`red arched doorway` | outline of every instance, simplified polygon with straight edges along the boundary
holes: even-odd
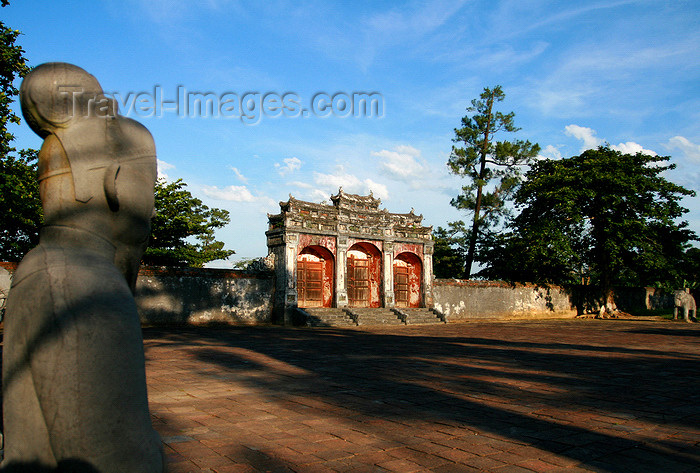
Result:
[[[394,258],[393,268],[394,278],[394,294],[396,307],[413,308],[417,308],[421,306],[421,292],[422,264],[420,259],[417,255],[407,252],[402,252]]]
[[[297,305],[300,307],[331,307],[333,299],[334,275],[333,255],[327,249],[320,246],[313,245],[304,248],[297,258],[297,284],[298,300]]]
[[[369,243],[357,243],[348,250],[347,257],[347,279],[348,301],[350,307],[381,307],[381,290],[382,258],[381,253],[377,247]]]

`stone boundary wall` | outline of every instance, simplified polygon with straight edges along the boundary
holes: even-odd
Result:
[[[170,268],[144,267],[139,272],[136,294],[136,300],[142,324],[199,324],[214,323],[237,324],[267,324],[271,322],[274,282],[271,273],[250,274],[244,271],[200,268]]]
[[[574,317],[579,314],[598,312],[596,299],[600,292],[596,286],[576,286],[565,288],[557,286],[544,287],[531,284],[513,284],[497,281],[459,280],[451,279],[436,279],[433,286],[435,308],[444,314],[451,321],[496,318],[494,319]],[[614,289],[616,306],[621,310],[673,308],[673,295],[651,287],[620,287]]]
[[[272,304],[274,288],[272,273],[251,274],[244,271],[200,268],[142,267],[139,273],[135,297],[142,324],[199,324],[214,323],[237,324],[271,324]],[[15,270],[17,263],[0,262],[0,267],[11,273]]]
[[[576,308],[572,303],[570,294],[560,287],[541,288],[533,285],[511,284],[501,282],[468,280],[436,279],[433,286],[435,308],[446,316],[450,322],[478,319],[547,318],[553,317],[572,318],[578,314]]]
[[[237,324],[268,324],[273,322],[274,279],[272,273],[248,273],[244,271],[218,269],[142,267],[138,277],[136,301],[143,324],[197,324],[214,323]],[[492,319],[574,317],[579,313],[597,310],[594,300],[598,289],[589,285],[564,289],[556,286],[544,287],[533,285],[471,280],[435,279],[433,287],[434,306],[451,321],[456,322],[469,320]],[[615,293],[616,303],[621,310],[666,308],[673,307],[673,296],[653,288],[616,288]],[[0,262],[0,272],[14,272],[17,263]]]

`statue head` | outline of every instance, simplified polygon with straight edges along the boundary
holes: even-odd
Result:
[[[105,96],[99,83],[96,78],[80,67],[68,63],[54,62],[42,64],[33,69],[24,79],[20,88],[20,98],[23,115],[34,132],[43,137],[78,120],[92,116],[116,116],[116,101]]]
[[[47,63],[35,67],[24,79],[20,88],[20,98],[23,114],[32,130],[46,140],[39,154],[39,181],[46,225],[86,230],[111,242],[116,248],[115,264],[121,269],[130,282],[134,281],[142,252],[148,237],[154,202],[154,185],[157,173],[155,147],[152,137],[145,127],[133,120],[118,115],[115,101],[105,96],[97,79],[81,68],[68,63]]]

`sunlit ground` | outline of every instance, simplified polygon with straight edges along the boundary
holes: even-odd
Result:
[[[150,402],[154,423],[165,443],[171,472],[298,471],[588,471],[700,471],[700,325],[668,321],[563,320],[528,322],[486,322],[432,326],[350,329],[293,329],[265,327],[144,330]]]

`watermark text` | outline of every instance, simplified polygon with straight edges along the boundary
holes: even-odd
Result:
[[[383,118],[385,111],[385,102],[382,94],[378,92],[337,92],[333,93],[319,92],[307,99],[294,92],[264,92],[252,91],[240,93],[226,91],[222,93],[193,91],[179,85],[169,94],[160,86],[156,85],[152,90],[144,92],[110,93],[88,99],[86,108],[82,87],[59,86],[59,93],[68,95],[73,100],[73,113],[81,113],[105,117],[114,115],[117,106],[121,115],[134,118],[160,118],[170,114],[183,118],[199,118],[236,119],[245,124],[257,124],[264,118],[306,118],[310,117],[327,118]]]

